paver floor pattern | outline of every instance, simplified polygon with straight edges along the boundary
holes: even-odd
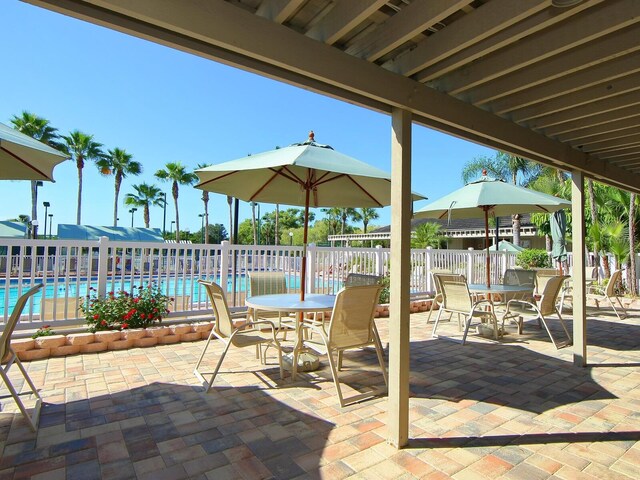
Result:
[[[210,393],[206,395],[192,372],[204,341],[48,359],[26,364],[45,401],[37,434],[31,432],[5,390],[0,390],[0,479],[228,479],[397,478],[515,479],[640,478],[640,311],[619,322],[608,310],[591,311],[588,323],[590,367],[573,367],[571,348],[556,350],[545,333],[529,322],[520,337],[513,326],[499,343],[473,335],[465,347],[443,338],[431,339],[432,324],[426,326],[426,314],[411,315],[410,446],[399,451],[387,444],[387,398],[379,398],[340,409],[326,358],[318,371],[304,374],[293,384],[288,376],[280,381],[273,350],[266,366],[260,365],[250,348],[230,352]],[[373,349],[345,353],[343,380],[347,395],[382,383]],[[457,321],[443,322],[438,333],[458,337]],[[387,350],[389,319],[376,320]],[[213,367],[221,348],[211,348],[210,363]],[[16,368],[11,377],[20,386]]]

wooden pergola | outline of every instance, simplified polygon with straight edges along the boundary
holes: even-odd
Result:
[[[587,365],[587,349],[584,280],[584,180],[589,178],[638,193],[640,183],[640,0],[128,0],[25,0],[36,5],[391,115],[392,173],[393,194],[390,349],[389,442],[400,448],[408,443],[409,369],[409,283],[411,151],[411,127],[414,123],[571,172],[573,184],[572,199],[574,270],[574,364]]]

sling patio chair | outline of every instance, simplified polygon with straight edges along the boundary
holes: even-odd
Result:
[[[557,305],[560,292],[568,276],[556,275],[547,279],[544,289],[539,300],[533,302],[517,299],[510,300],[507,304],[507,309],[503,317],[503,322],[508,319],[515,320],[518,325],[518,333],[522,334],[524,323],[524,318],[527,317],[537,320],[540,327],[544,326],[546,331],[554,345],[558,349],[572,344],[572,340]],[[563,344],[559,344],[554,337],[549,327],[548,322],[550,316],[556,315],[567,337],[568,341]]]
[[[617,291],[618,284],[621,280],[622,270],[614,270],[611,275],[608,282],[604,288],[599,288],[595,285],[591,286],[591,291],[587,291],[587,298],[595,301],[596,308],[600,308],[600,303],[605,301],[609,303],[619,320],[625,319],[628,315],[621,301]],[[616,300],[622,313],[622,317],[614,302],[614,298]]]
[[[436,272],[438,274],[457,276],[449,270],[433,270],[429,273],[432,279],[432,283],[435,291],[434,296],[431,300],[431,303],[429,311],[426,322],[428,324],[432,315],[432,313],[437,307],[439,308],[442,303],[442,298],[441,289],[435,276]]]
[[[42,400],[36,388],[14,350],[11,348],[11,337],[24,308],[29,298],[39,291],[45,285],[41,284],[37,284],[19,297],[0,338],[0,375],[6,386],[32,431],[37,431]],[[10,368],[15,362],[21,373],[36,399],[34,410],[31,416],[28,414],[26,409],[15,388],[11,382],[8,373]]]
[[[194,374],[206,386],[206,392],[209,392],[224,359],[230,347],[240,348],[257,346],[261,363],[266,363],[266,347],[263,355],[261,346],[274,346],[277,351],[281,380],[283,376],[283,368],[281,347],[276,337],[277,328],[273,322],[267,320],[257,321],[249,321],[242,326],[237,328],[233,326],[230,312],[228,306],[225,293],[220,286],[213,282],[199,280],[200,284],[204,286],[214,311],[215,322],[194,370]],[[224,346],[223,350],[213,372],[200,372],[200,367],[213,337],[220,341]],[[211,375],[210,380],[205,379],[205,375]]]
[[[287,293],[286,277],[284,272],[276,271],[265,271],[263,272],[249,272],[250,292],[250,296],[266,295]],[[295,318],[290,317],[287,313],[248,309],[248,319],[257,321],[262,320],[270,320],[277,319],[277,324],[278,330],[283,332],[283,339],[286,340],[287,330],[295,330]]]
[[[530,302],[534,301],[534,291],[536,287],[536,279],[537,275],[535,270],[515,269],[506,269],[501,283],[506,286],[528,286],[532,289],[529,291],[504,294],[501,303],[502,307],[506,307],[507,302],[512,299],[518,299]]]
[[[383,277],[380,275],[367,274],[349,273],[346,278],[344,284],[345,287],[357,286],[368,285],[381,285],[383,281]]]
[[[381,288],[380,284],[346,287],[341,289],[336,296],[335,304],[329,324],[326,329],[314,322],[309,324],[308,328],[319,334],[321,340],[306,340],[305,344],[319,353],[327,355],[337,393],[341,407],[367,399],[372,398],[387,391],[388,380],[381,342],[374,321],[374,314]],[[369,392],[358,394],[348,398],[344,398],[341,388],[338,373],[342,369],[343,351],[350,349],[357,349],[371,345],[375,348],[385,385],[384,389],[376,388]],[[337,360],[333,354],[337,354]]]
[[[495,340],[497,340],[500,333],[497,323],[497,317],[493,311],[491,302],[487,300],[482,300],[474,301],[470,293],[465,277],[460,275],[434,274],[435,281],[439,283],[440,291],[442,295],[442,300],[434,326],[432,333],[432,338],[438,338],[437,330],[441,317],[444,312],[457,314],[465,318],[465,326],[462,341],[462,345],[464,345],[473,319],[477,318],[483,321],[490,321],[493,323]]]

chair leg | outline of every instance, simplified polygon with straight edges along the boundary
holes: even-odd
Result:
[[[625,316],[621,316],[616,307],[613,301],[610,297],[607,297],[607,299],[611,305],[615,313],[619,320],[623,320],[622,319],[627,317],[627,313],[618,296],[615,297],[624,315]]]
[[[436,301],[437,296],[435,296],[432,300],[426,322],[428,325],[432,314],[432,313],[435,309],[435,305],[437,304],[437,299]]]
[[[441,307],[438,311],[438,314],[435,321],[431,336],[433,337],[431,338],[436,338],[438,337],[436,333],[437,328],[442,314],[443,310]]]
[[[388,376],[385,363],[384,362],[383,350],[380,338],[377,329],[374,324],[373,326],[374,342],[377,355],[378,359],[382,372],[385,384],[388,386]]]
[[[340,406],[342,407],[346,406],[344,400],[341,390],[338,377],[338,373],[335,362],[333,357],[333,353],[331,350],[327,350],[327,355],[332,374],[339,400]]]
[[[466,321],[465,328],[462,341],[462,345],[465,345],[466,340],[471,323],[472,319],[472,316],[470,315],[466,317]]]
[[[0,375],[11,394],[23,416],[29,425],[30,429],[34,432],[36,432],[38,427],[40,412],[42,403],[42,399],[37,390],[15,352],[11,351],[12,356],[9,360],[4,368],[0,367]],[[10,366],[15,362],[29,387],[36,398],[33,414],[29,415],[18,393],[15,389],[6,373]]]

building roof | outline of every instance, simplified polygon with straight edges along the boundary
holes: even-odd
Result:
[[[92,240],[97,240],[101,237],[107,237],[111,240],[116,241],[162,242],[164,243],[161,230],[157,228],[122,227],[96,226],[65,224],[58,224],[58,239],[65,239]]]
[[[13,221],[0,221],[0,237],[5,238],[27,238],[27,225],[21,222]]]

